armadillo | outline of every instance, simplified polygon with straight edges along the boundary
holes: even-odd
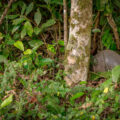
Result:
[[[94,56],[94,63],[93,68],[94,72],[103,72],[113,69],[115,66],[120,65],[120,55],[117,53],[111,50],[104,50],[100,52]]]

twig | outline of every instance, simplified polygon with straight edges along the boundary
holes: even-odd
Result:
[[[66,47],[68,40],[68,29],[67,16],[67,4],[66,0],[63,0],[64,10],[63,15],[64,13],[64,41],[65,47]]]
[[[10,0],[7,7],[4,11],[0,19],[0,25],[1,25],[4,19],[7,14],[8,11],[14,0]]]
[[[93,40],[93,48],[91,52],[93,54],[95,51],[97,47],[96,42],[97,33],[98,32],[94,33]],[[93,28],[97,29],[99,24],[100,11],[98,11],[95,21],[95,27]]]
[[[117,49],[120,50],[120,41],[118,32],[116,23],[115,22],[111,14],[108,16],[107,15],[107,20],[109,24],[113,30],[114,36],[116,41]]]

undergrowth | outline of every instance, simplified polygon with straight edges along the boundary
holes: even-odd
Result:
[[[14,2],[8,12],[3,23],[0,27],[0,120],[120,120],[120,83],[119,79],[120,73],[120,66],[115,67],[113,70],[103,73],[99,73],[89,72],[89,80],[85,82],[81,82],[76,86],[72,88],[66,86],[64,79],[65,75],[63,62],[64,60],[64,52],[63,29],[62,27],[63,23],[62,16],[63,4],[62,0],[25,0],[27,1],[21,0]],[[99,29],[93,29],[93,33],[98,32],[97,40],[98,38],[97,45],[100,41],[101,47],[98,44],[98,49],[106,49],[117,50],[116,46],[111,28],[107,23],[106,15],[109,13],[113,15],[118,28],[118,32],[120,33],[120,19],[119,12],[116,12],[120,6],[119,1],[115,0],[114,1],[108,0],[101,2],[98,0],[94,0],[94,8],[93,13],[96,18],[96,13],[100,10],[101,12]],[[0,14],[1,16],[8,2],[4,0],[0,2]],[[70,10],[70,0],[68,0],[68,10]]]

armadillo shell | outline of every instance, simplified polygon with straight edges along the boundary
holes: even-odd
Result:
[[[104,50],[100,52],[94,56],[94,63],[93,68],[94,72],[104,72],[110,70],[115,67],[115,66],[120,65],[120,55],[115,52],[111,50]]]

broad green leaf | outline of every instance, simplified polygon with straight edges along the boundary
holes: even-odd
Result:
[[[42,24],[42,26],[40,27],[46,28],[51,26],[55,24],[57,22],[53,19],[49,19],[46,23]]]
[[[42,32],[49,27],[55,24],[57,22],[53,19],[48,20],[45,24],[44,22],[40,28],[36,27],[34,29],[34,33],[37,35]]]
[[[81,80],[80,85],[87,84],[87,82],[86,81],[82,81]]]
[[[39,27],[35,27],[34,30],[34,32],[37,36],[41,31],[41,29]]]
[[[61,48],[60,46],[60,52],[63,53],[65,52],[65,49],[63,45]]]
[[[30,46],[35,49],[39,48],[40,46],[44,44],[41,40],[31,40],[29,43]]]
[[[3,38],[3,35],[0,31],[0,40],[4,39]]]
[[[113,82],[118,82],[119,79],[120,81],[120,65],[115,67],[112,69],[112,78]]]
[[[84,95],[84,92],[81,92],[77,93],[70,98],[70,101],[73,101],[78,98]]]
[[[40,24],[41,20],[42,17],[39,9],[37,9],[37,11],[34,16],[34,21],[36,22],[37,26]]]
[[[44,58],[40,60],[40,64],[38,65],[42,66],[45,66],[50,64],[53,63],[53,60],[49,58]]]
[[[12,103],[13,99],[13,95],[11,95],[2,102],[0,107],[1,109],[7,106]]]
[[[23,28],[21,32],[21,38],[23,39],[26,35],[26,30],[23,26]]]
[[[53,53],[56,54],[56,51],[54,45],[48,44],[47,47],[48,50]]]
[[[15,14],[17,15],[7,15],[7,18],[12,20],[13,19],[17,18],[19,15]]]
[[[17,25],[23,23],[25,20],[25,18],[18,18],[14,20],[13,21],[13,25]]]
[[[23,2],[21,13],[21,15],[23,15],[27,7],[28,6],[24,3]]]
[[[7,59],[4,55],[0,55],[0,63],[3,63],[7,61]]]
[[[26,10],[25,16],[26,14],[26,16],[33,10],[34,4],[33,3],[34,2],[30,3]]]
[[[64,41],[63,40],[59,40],[58,43],[60,46],[64,46]]]
[[[24,51],[24,55],[28,55],[32,54],[32,50],[30,49],[26,49],[28,50]]]
[[[28,20],[26,23],[25,21],[24,28],[25,30],[26,28],[26,32],[31,38],[33,33],[33,28],[30,22]]]
[[[114,40],[113,39],[113,35],[111,34],[109,29],[105,30],[102,36],[102,43],[107,49],[116,50],[116,45]]]
[[[6,44],[9,45],[14,45],[15,41],[13,40],[9,40],[9,42],[8,40]]]
[[[15,26],[14,26],[12,30],[12,34],[16,32],[20,27],[19,25]]]
[[[14,46],[22,51],[24,51],[24,46],[22,42],[20,41],[18,41],[14,43]]]
[[[41,32],[45,30],[47,28],[55,24],[57,22],[53,19],[48,20],[45,24],[44,22],[40,28],[40,31],[38,32]]]
[[[53,60],[49,58],[45,58],[39,57],[41,58],[38,57],[35,62],[35,64],[41,67],[48,65],[49,65],[54,62],[53,61]]]

